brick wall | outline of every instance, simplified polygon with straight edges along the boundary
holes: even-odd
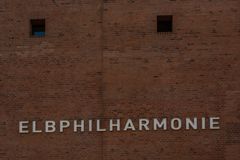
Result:
[[[238,0],[160,0],[55,0],[26,0],[22,1],[12,0],[1,0],[0,5],[0,84],[1,88],[0,135],[0,160],[102,160],[203,160],[235,160],[240,159],[239,149],[240,119],[239,110],[240,74],[239,70],[240,32],[239,8],[240,4]],[[128,118],[172,116],[189,117],[213,116],[221,116],[221,130],[215,131],[206,130],[202,131],[129,132],[120,132],[88,133],[74,134],[70,132],[59,134],[37,134],[19,135],[18,130],[18,120],[33,120],[89,118]],[[31,18],[46,18],[46,36],[42,38],[30,37],[30,22]],[[173,33],[156,33],[156,15],[173,15]]]

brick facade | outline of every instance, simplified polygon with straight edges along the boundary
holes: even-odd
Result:
[[[0,0],[0,84],[1,88],[0,95],[1,108],[0,115],[0,160],[170,160],[240,160],[240,154],[240,52],[240,0],[87,0]],[[174,116],[185,117],[217,116],[221,117],[221,129],[214,131],[210,130],[184,131],[121,132],[85,133],[74,134],[70,132],[54,134],[31,134],[23,135],[18,133],[18,120],[49,120],[87,118],[117,118],[162,117],[170,117]],[[46,36],[41,38],[30,37],[30,19],[45,18],[46,22]],[[173,15],[173,33],[157,33],[157,15]]]

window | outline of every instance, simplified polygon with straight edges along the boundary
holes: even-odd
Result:
[[[41,37],[45,36],[45,19],[31,19],[31,35],[35,37]]]
[[[172,30],[172,15],[160,15],[162,16],[157,16],[157,32],[172,32],[173,28]]]

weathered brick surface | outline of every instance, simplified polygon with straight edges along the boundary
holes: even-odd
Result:
[[[0,0],[0,87],[1,104],[0,119],[0,160],[104,160],[233,160],[240,160],[240,115],[239,111],[240,75],[240,21],[239,0],[108,0]],[[128,118],[174,116],[184,117],[207,116],[221,116],[221,130],[215,131],[181,131],[90,133],[76,134],[69,132],[61,134],[37,134],[20,135],[17,128],[19,120],[34,120],[87,118],[110,117]],[[30,18],[46,18],[46,32],[45,38],[34,38],[29,36],[30,28],[29,22]],[[156,33],[156,15],[173,15],[173,33],[163,34]]]

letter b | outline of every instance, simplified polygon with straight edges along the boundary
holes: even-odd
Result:
[[[53,121],[45,121],[45,132],[48,133],[52,133],[56,131],[56,123]]]

